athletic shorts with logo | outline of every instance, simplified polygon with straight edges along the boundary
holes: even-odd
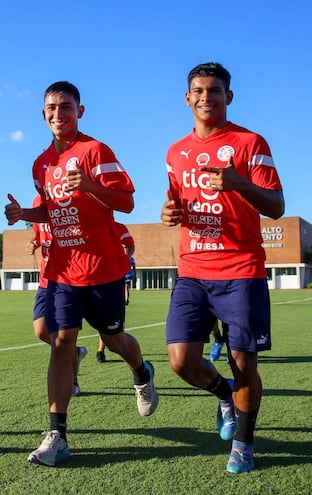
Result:
[[[176,281],[172,294],[166,326],[166,335],[167,343],[192,342],[209,342],[209,335],[216,318],[223,322],[227,330],[226,339],[231,350],[257,352],[271,349],[270,320],[270,305],[269,292],[266,279],[215,280],[211,281],[180,277]]]
[[[109,335],[114,335],[122,332],[124,328],[125,310],[124,278],[105,284],[91,286],[71,286],[66,284],[49,281],[47,290],[46,305],[46,310],[45,314],[48,331],[52,333],[58,330],[63,330],[75,328],[82,329],[82,320],[85,319],[90,325],[101,333]]]

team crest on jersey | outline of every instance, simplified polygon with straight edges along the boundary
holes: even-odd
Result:
[[[67,161],[66,166],[66,171],[72,171],[77,170],[78,165],[79,163],[79,159],[76,157],[72,157]]]
[[[220,147],[217,152],[217,156],[220,161],[227,162],[231,156],[234,156],[235,152],[233,147],[229,145],[225,145],[221,147]]]
[[[199,166],[205,166],[209,163],[210,159],[210,155],[207,153],[200,153],[196,158],[196,162],[198,165]]]
[[[62,175],[62,168],[60,167],[58,167],[54,170],[53,175],[54,179],[59,180]]]

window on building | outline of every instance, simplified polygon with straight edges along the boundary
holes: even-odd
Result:
[[[21,273],[19,272],[7,272],[6,274],[6,278],[9,279],[20,279],[21,277]]]
[[[297,272],[296,267],[286,267],[282,268],[276,268],[276,274],[277,276],[288,275],[296,275]]]
[[[272,268],[266,268],[267,276],[267,278],[268,280],[272,280]]]
[[[35,271],[37,272],[26,272],[24,275],[24,279],[25,283],[35,283],[39,282],[39,272]]]
[[[143,270],[142,274],[143,282],[143,289],[168,289],[168,270]]]

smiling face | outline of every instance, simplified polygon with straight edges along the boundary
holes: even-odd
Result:
[[[196,76],[191,80],[189,90],[185,95],[186,104],[192,109],[195,121],[195,128],[207,127],[213,129],[217,129],[225,125],[226,121],[226,106],[230,104],[234,95],[231,90],[226,91],[222,79],[212,76]]]
[[[51,130],[55,141],[59,142],[59,144],[64,143],[69,143],[76,137],[78,130],[78,119],[82,117],[84,111],[84,107],[78,104],[73,95],[61,91],[59,92],[53,92],[49,93],[45,96],[43,112],[44,119]]]

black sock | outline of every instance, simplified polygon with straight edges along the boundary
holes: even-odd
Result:
[[[60,433],[60,437],[66,441],[67,441],[66,435],[66,431],[67,423],[66,425],[67,414],[61,413],[50,413],[50,430],[58,430]]]
[[[260,405],[257,409],[251,412],[245,412],[241,411],[235,406],[235,413],[237,420],[237,428],[236,432],[234,436],[234,440],[237,440],[249,444],[253,444],[253,439],[256,422],[257,417]]]
[[[214,395],[220,400],[229,401],[227,402],[232,402],[232,390],[227,380],[220,375],[218,374],[217,378],[216,379],[212,384],[207,387],[207,390]]]
[[[134,370],[133,369],[134,384],[137,385],[141,385],[145,384],[149,381],[150,377],[149,371],[145,366],[144,361],[142,361],[142,363],[140,367],[138,369]]]

